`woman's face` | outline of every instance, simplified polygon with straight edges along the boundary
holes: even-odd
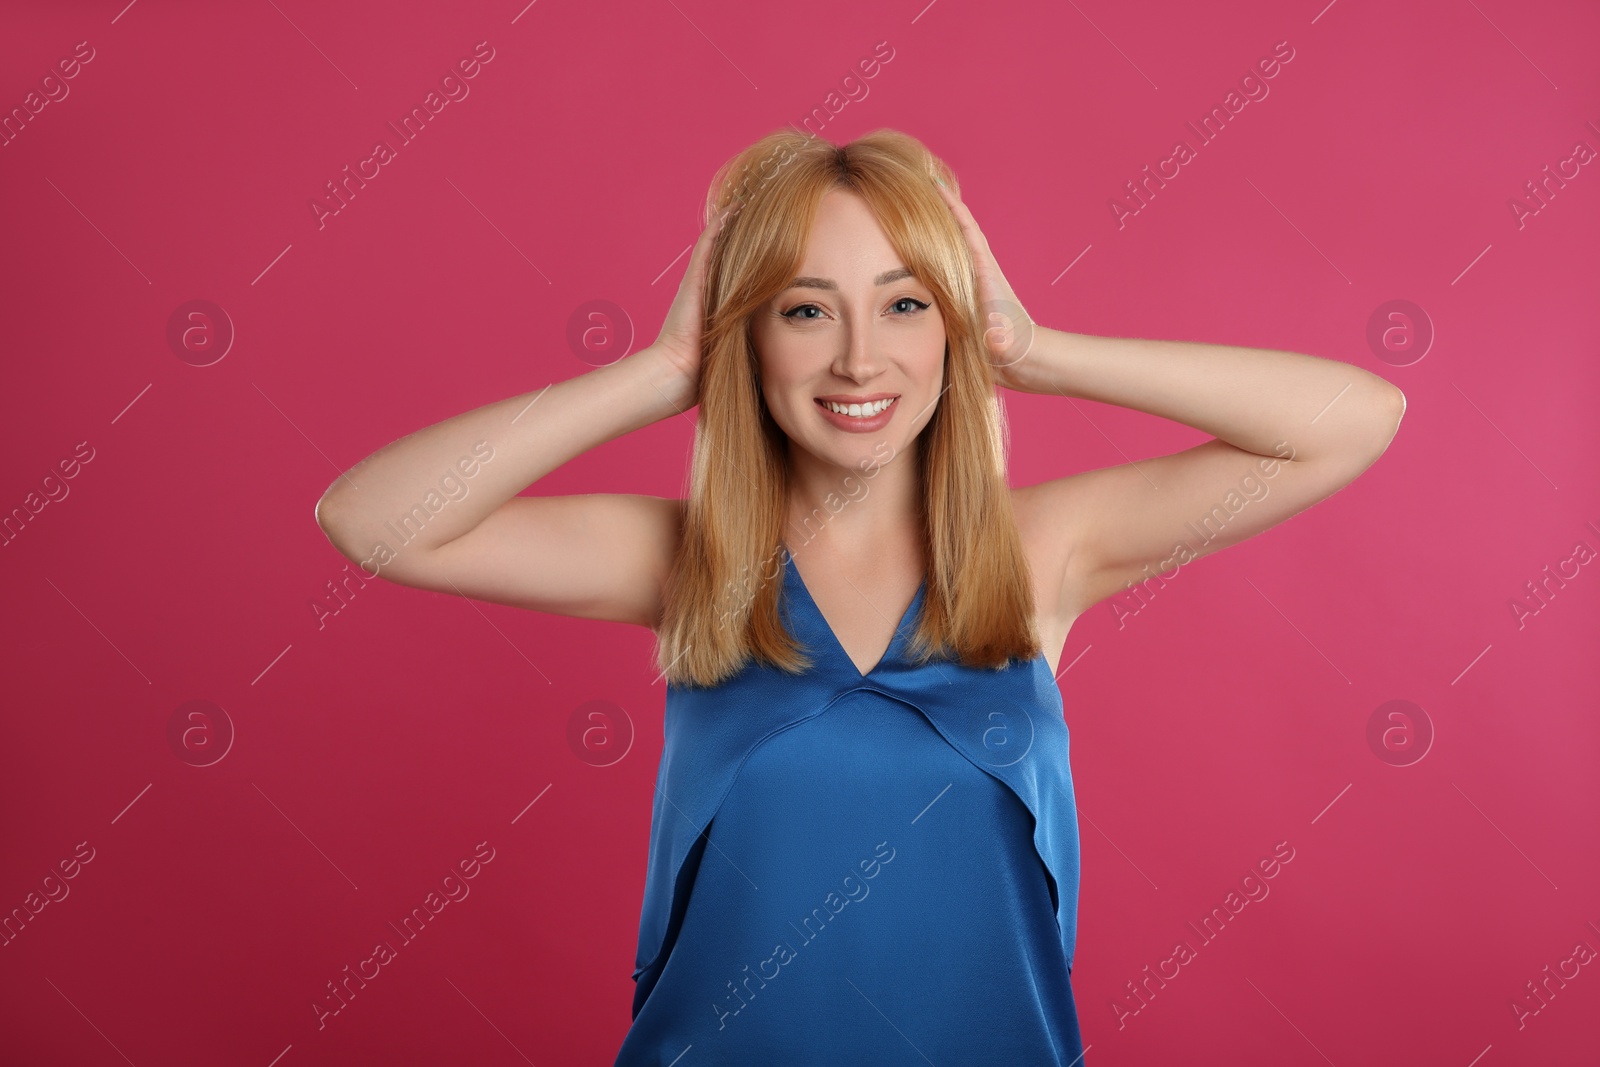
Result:
[[[908,448],[931,418],[943,388],[945,328],[931,290],[910,275],[861,196],[837,187],[821,200],[796,282],[755,313],[752,329],[766,405],[773,418],[794,444],[826,463],[858,472],[881,465]],[[824,399],[846,406],[842,414],[825,408]],[[890,401],[886,409],[873,413],[884,399]]]

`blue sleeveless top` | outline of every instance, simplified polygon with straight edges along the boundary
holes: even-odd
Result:
[[[927,590],[923,580],[881,661],[863,676],[835,637],[785,549],[780,617],[815,665],[799,677],[755,661],[717,687],[668,687],[636,966],[633,1018],[615,1067],[745,1063],[775,1065],[862,1062],[878,1064],[1007,1063],[1084,1067],[1083,1049],[1071,986],[1079,880],[1079,840],[1062,700],[1044,655],[1000,669],[968,668],[946,658],[915,666],[906,652]]]

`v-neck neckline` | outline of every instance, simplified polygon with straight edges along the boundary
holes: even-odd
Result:
[[[860,671],[816,602],[799,571],[792,553],[783,545],[786,573],[792,575],[796,587],[828,638],[833,650],[859,682],[866,681],[895,656],[910,623],[915,619],[926,590],[926,575],[920,582],[910,602],[901,616],[887,647],[876,663],[865,674]]]

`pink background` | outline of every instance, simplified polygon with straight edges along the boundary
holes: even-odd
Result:
[[[10,113],[85,39],[95,56],[0,152],[5,243],[2,512],[66,493],[5,534],[0,580],[8,611],[0,772],[0,911],[60,894],[0,946],[0,1057],[6,1064],[610,1063],[626,1029],[664,692],[644,629],[548,616],[370,581],[340,605],[327,586],[349,572],[313,521],[313,504],[339,471],[413,429],[589,369],[567,342],[568,319],[587,300],[614,301],[648,343],[676,287],[713,169],[749,142],[820,107],[881,40],[894,56],[820,132],[836,142],[884,125],[915,133],[953,165],[1002,265],[1034,317],[1058,330],[1272,347],[1342,360],[1386,376],[1408,394],[1408,416],[1387,455],[1354,485],[1262,537],[1187,568],[1153,600],[1103,602],[1075,625],[1061,663],[1084,845],[1076,992],[1091,1064],[1594,1064],[1600,964],[1587,964],[1519,1025],[1511,1002],[1583,944],[1600,950],[1600,730],[1596,715],[1600,572],[1568,558],[1600,549],[1596,403],[1598,163],[1590,162],[1521,227],[1507,202],[1582,142],[1600,149],[1600,12],[1587,3],[1216,4],[729,3],[207,4],[9,4],[0,20],[0,106]],[[1018,485],[1173,451],[1205,439],[1190,428],[1092,403],[1009,393]],[[536,491],[681,493],[693,428],[671,418],[578,458]],[[1284,40],[1295,53],[1225,131],[1120,230],[1107,203]],[[309,204],[483,40],[495,55],[419,136],[320,228]],[[167,341],[169,319],[190,299],[219,305],[236,331],[225,357],[205,367]],[[1419,306],[1436,335],[1424,357],[1383,360],[1365,339],[1374,309],[1397,298]],[[1295,856],[1209,945],[1190,930],[1282,841]],[[411,944],[391,930],[483,842],[493,856]],[[314,1003],[383,939],[398,955],[319,1029]],[[568,736],[587,701],[617,705],[610,766]],[[1198,955],[1142,1006],[1126,988],[1183,938]],[[1412,733],[1373,747],[1368,724],[1388,700],[1413,702]],[[1561,565],[1569,577],[1521,626],[1510,604]],[[221,708],[185,737],[172,726],[196,699]],[[93,453],[68,480],[50,477],[83,441]],[[82,841],[93,859],[52,880]],[[1406,766],[1407,735],[1432,745]]]

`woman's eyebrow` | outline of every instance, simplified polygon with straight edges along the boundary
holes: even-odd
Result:
[[[816,277],[802,276],[794,279],[786,288],[806,288],[837,291],[839,287],[835,280]],[[914,272],[908,268],[899,267],[880,274],[874,281],[875,285],[880,287],[902,279],[915,277]]]

